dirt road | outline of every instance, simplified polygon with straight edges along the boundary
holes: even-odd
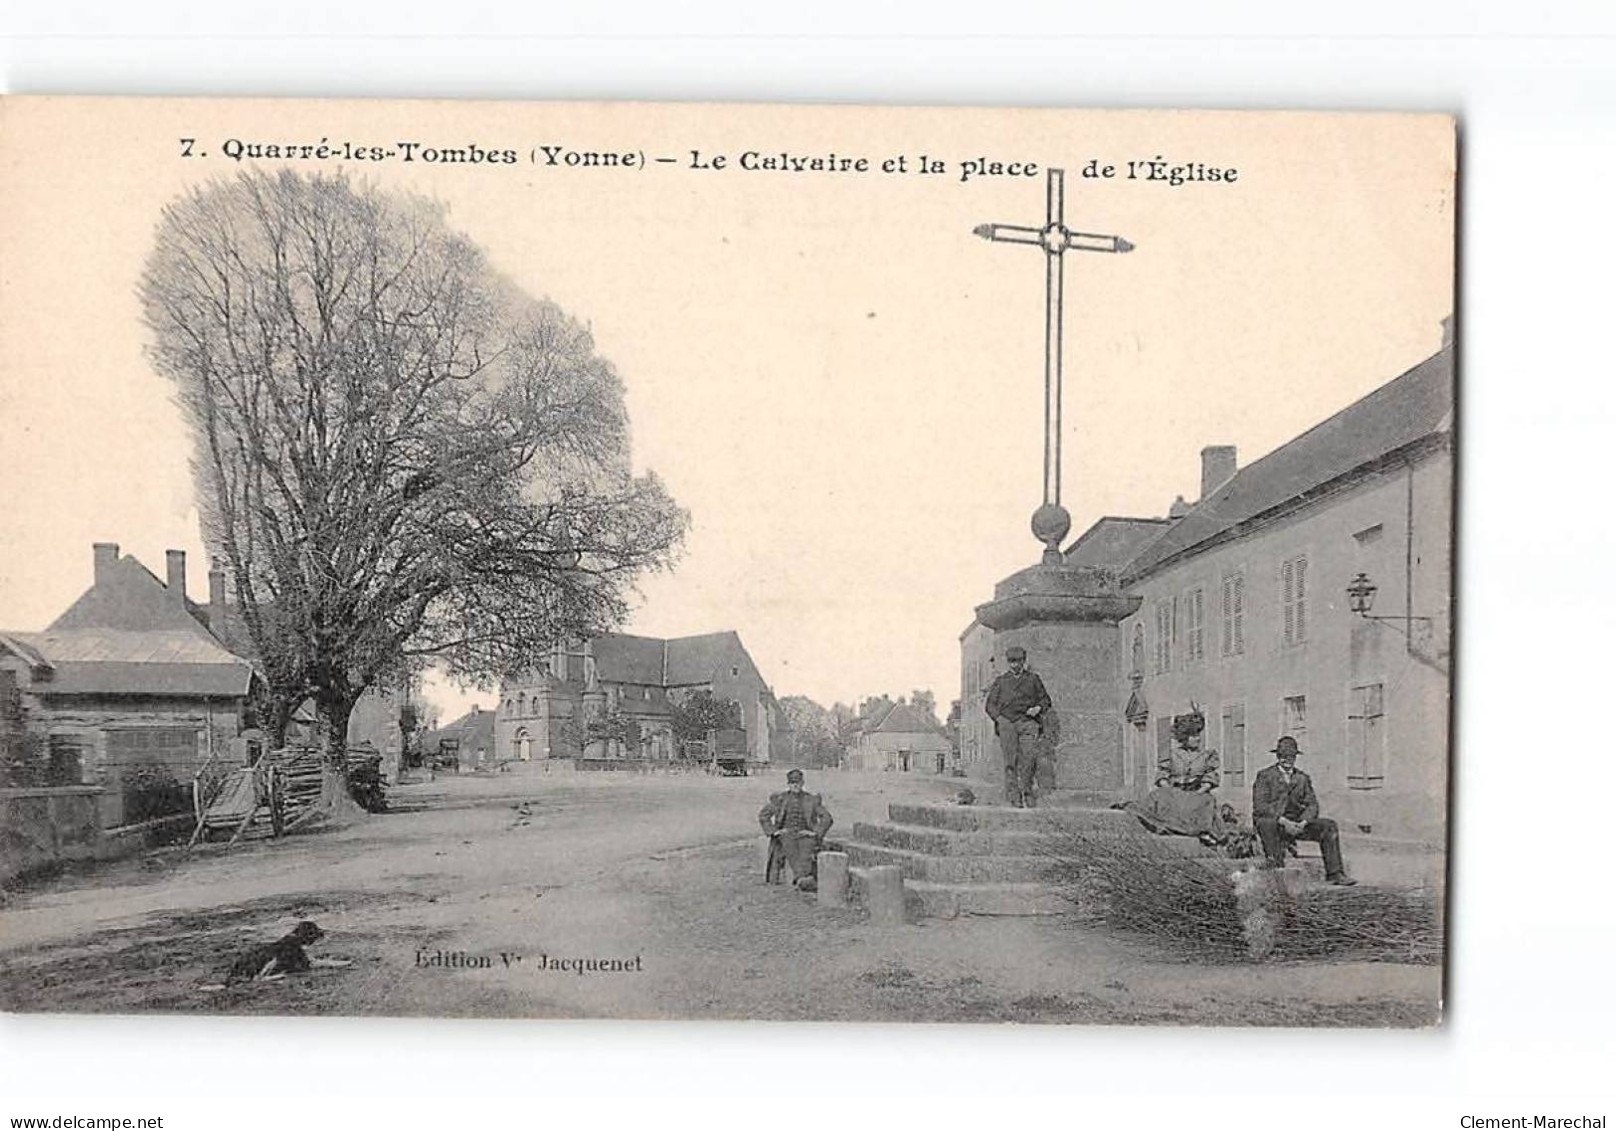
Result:
[[[16,897],[0,914],[0,1006],[13,1011],[146,1011],[544,1017],[632,1017],[1325,1025],[1429,1023],[1440,991],[1438,968],[1383,964],[1203,966],[1057,918],[930,921],[899,927],[875,927],[859,912],[821,910],[811,896],[762,884],[755,813],[777,783],[773,779],[592,775],[450,779],[419,789],[439,795],[428,810],[372,817],[351,827],[195,854],[164,852],[67,878]],[[305,916],[328,932],[314,953],[351,958],[353,966],[203,993],[244,946],[274,937]],[[953,793],[948,781],[829,773],[814,776],[842,830],[882,814],[889,797],[934,798]]]

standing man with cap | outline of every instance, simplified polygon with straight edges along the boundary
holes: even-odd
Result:
[[[1273,750],[1278,762],[1256,774],[1253,786],[1253,820],[1270,867],[1284,867],[1287,841],[1308,840],[1320,843],[1328,882],[1342,886],[1352,886],[1357,882],[1346,875],[1342,858],[1336,821],[1319,816],[1320,808],[1313,786],[1307,774],[1295,768],[1300,747],[1292,736],[1280,737]]]
[[[818,850],[834,819],[819,795],[805,792],[803,772],[798,768],[787,772],[787,791],[773,794],[758,815],[763,833],[771,839],[765,881],[778,884],[785,865],[789,864],[794,885],[804,891],[814,891],[816,886],[815,874]]]
[[[1051,708],[1051,699],[1038,675],[1025,670],[1026,652],[1020,645],[1012,645],[1005,653],[1010,670],[998,676],[991,685],[985,703],[985,711],[994,722],[1003,755],[1007,802],[1016,807],[1032,807],[1036,805],[1035,782],[1039,739],[1042,732],[1042,716]]]

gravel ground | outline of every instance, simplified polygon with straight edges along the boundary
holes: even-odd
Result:
[[[755,814],[777,779],[590,774],[451,778],[399,792],[431,795],[429,809],[380,816],[282,841],[159,853],[70,875],[16,896],[0,913],[0,1006],[13,1011],[173,1012],[382,1015],[1296,1025],[1425,1025],[1439,1018],[1440,968],[1385,964],[1197,965],[1061,918],[929,920],[901,927],[873,926],[861,912],[821,910],[810,895],[763,885]],[[204,992],[245,946],[272,939],[306,916],[328,932],[313,952],[354,961],[274,981]],[[833,836],[883,815],[887,800],[951,797],[950,781],[832,772],[809,777],[838,818]],[[576,959],[599,960],[599,970],[556,969]]]

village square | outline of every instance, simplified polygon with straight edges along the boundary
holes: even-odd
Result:
[[[976,599],[947,610],[950,633],[883,644],[903,682],[822,703],[796,683],[809,651],[836,653],[808,617],[761,659],[756,599],[719,625],[642,590],[644,579],[680,572],[685,541],[707,518],[632,460],[623,381],[580,315],[516,287],[439,205],[342,176],[253,169],[192,186],[165,204],[136,286],[148,357],[186,420],[205,560],[120,528],[59,552],[79,594],[35,626],[0,624],[0,1007],[20,1011],[1418,1026],[1441,1019],[1447,861],[1454,411],[1453,318],[1430,322],[1428,349],[1352,379],[1361,391],[1251,455],[1216,431],[1177,426],[1175,459],[1200,473],[1146,514],[1111,514],[1105,477],[1084,480],[1086,526],[1075,530],[1061,462],[1071,435],[1113,427],[1097,398],[1071,396],[1064,291],[1074,277],[1127,271],[1137,240],[1086,232],[1059,166],[1022,181],[1026,223],[961,214],[974,253],[1014,260],[1044,292],[992,296],[987,320],[1043,330],[1042,498],[1026,475],[1027,526],[1008,574],[970,576]],[[897,577],[872,575],[856,596],[872,611],[913,599]],[[1036,468],[1037,435],[1002,438],[1018,468]],[[946,650],[955,666],[947,685],[931,680],[918,654]],[[1116,483],[1134,475],[1125,446],[1107,458]]]

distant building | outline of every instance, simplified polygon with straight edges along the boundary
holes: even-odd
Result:
[[[495,753],[496,749],[495,735],[496,713],[492,710],[474,706],[470,711],[444,726],[424,731],[419,738],[419,748],[426,759],[442,759],[453,753],[459,770],[468,772],[496,765]]]
[[[784,723],[783,713],[761,673],[735,631],[669,639],[607,633],[576,644],[554,647],[531,672],[503,684],[497,718],[496,755],[501,762],[525,762],[557,757],[597,757],[668,761],[677,756],[672,723],[674,705],[701,691],[739,704],[747,760],[764,764],[772,760]]]
[[[952,745],[945,730],[925,712],[907,703],[900,702],[882,707],[865,721],[847,752],[844,764],[848,769],[943,774],[950,772]]]
[[[168,551],[166,584],[113,543],[94,545],[92,585],[43,632],[0,632],[0,690],[46,746],[49,785],[101,785],[103,826],[124,824],[134,793],[172,783],[187,788],[205,762],[241,764],[251,757],[249,700],[256,677],[252,665],[230,651],[206,628],[207,610],[186,598],[184,552]]]
[[[1067,548],[1066,563],[1112,570],[1139,606],[1117,624],[1121,661],[1115,674],[1117,784],[1128,794],[1151,788],[1157,756],[1171,740],[1171,717],[1198,705],[1207,718],[1207,743],[1222,754],[1222,798],[1248,813],[1252,779],[1281,735],[1296,737],[1326,812],[1347,829],[1438,840],[1445,833],[1448,739],[1451,581],[1453,381],[1451,346],[1247,467],[1238,467],[1234,447],[1203,448],[1201,497],[1165,519],[1103,518]],[[1003,665],[990,630],[975,622],[962,635],[962,755],[968,770],[992,773],[999,753],[981,705],[988,685]],[[1371,620],[1349,609],[1348,588],[1361,573],[1376,587]]]

